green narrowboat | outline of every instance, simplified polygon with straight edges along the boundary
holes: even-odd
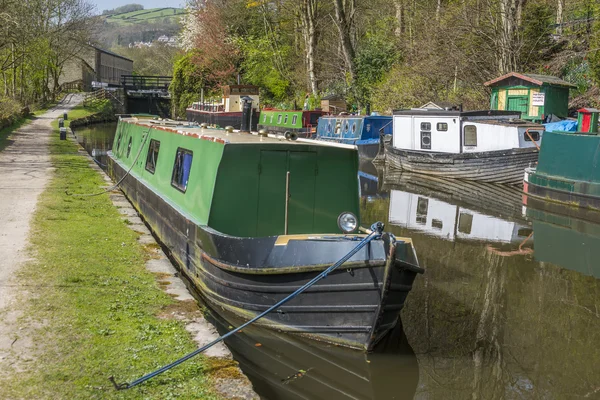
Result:
[[[184,123],[171,123],[131,117],[120,119],[109,159],[109,173],[171,254],[183,273],[196,287],[205,300],[217,310],[225,309],[243,318],[249,319],[286,297],[350,251],[364,235],[356,234],[359,218],[358,159],[356,149],[301,139],[294,141],[245,133],[189,126]],[[356,253],[344,266],[257,323],[286,332],[290,332],[349,347],[369,350],[393,328],[417,273],[424,272],[418,265],[411,240],[385,234]]]
[[[263,129],[272,134],[283,134],[287,132],[294,133],[301,138],[310,138],[316,134],[318,119],[325,113],[319,110],[305,111],[264,110],[262,110],[260,114],[257,129]]]
[[[599,110],[593,109],[581,109],[579,116],[578,132],[546,132],[540,151],[538,165],[525,170],[523,189],[525,194],[523,202],[527,205],[529,197],[560,203],[571,206],[595,210],[600,210],[600,136],[597,135]]]

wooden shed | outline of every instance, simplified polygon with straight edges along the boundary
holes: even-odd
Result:
[[[334,94],[332,95],[328,95],[321,98],[321,108],[324,112],[334,114],[338,114],[341,112],[346,112],[347,110],[346,103],[344,99],[340,96]]]
[[[576,86],[557,77],[537,74],[524,74],[512,72],[487,82],[483,85],[491,87],[491,109],[496,110],[519,111],[522,119],[530,120],[536,122],[541,122],[548,116],[553,114],[560,118],[566,118],[568,114],[569,89]]]

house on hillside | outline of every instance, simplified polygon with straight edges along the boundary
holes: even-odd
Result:
[[[577,87],[576,86],[557,77],[537,74],[523,74],[512,72],[484,83],[484,85],[491,88],[491,110],[520,111],[522,119],[537,122],[545,121],[549,116],[554,115],[560,118],[566,118],[568,114],[569,89]]]
[[[64,88],[68,89],[73,88],[78,88],[85,91],[91,90],[92,86],[92,82],[99,82],[111,86],[120,86],[121,76],[126,75],[132,75],[133,71],[133,60],[127,58],[107,50],[91,45],[87,45],[81,52],[81,53],[65,65],[59,79],[59,85]]]

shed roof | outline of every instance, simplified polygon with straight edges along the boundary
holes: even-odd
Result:
[[[512,77],[524,80],[537,85],[541,86],[545,84],[557,86],[576,87],[576,85],[553,76],[540,74],[520,73],[512,72],[499,77],[484,83],[485,86],[493,86],[500,82]]]
[[[88,45],[96,50],[112,56],[113,56],[129,61],[133,62],[133,60],[118,54],[113,52],[99,47],[92,44],[90,44]]]
[[[452,103],[447,101],[429,101],[429,102],[421,106],[420,108],[433,109],[459,109],[458,105]]]

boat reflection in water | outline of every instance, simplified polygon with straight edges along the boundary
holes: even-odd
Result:
[[[594,218],[588,210],[578,215],[577,209],[560,205],[537,201],[530,202],[533,206],[523,206],[523,213],[533,224],[535,235],[535,260],[542,262],[550,262],[565,268],[573,270],[582,274],[600,278],[600,225],[588,221]],[[595,219],[600,219],[600,213],[596,213]]]
[[[401,174],[390,182],[391,175],[383,181],[383,190],[389,190],[390,202],[388,220],[390,224],[418,231],[450,241],[462,240],[469,241],[479,241],[495,243],[523,243],[531,240],[532,230],[528,223],[518,214],[518,200],[521,194],[515,189],[497,185],[447,180],[422,176],[414,174]],[[513,210],[512,204],[516,205]]]
[[[226,339],[226,343],[245,374],[249,377],[256,392],[264,399],[272,400],[285,399],[323,399],[327,400],[342,399],[393,399],[406,400],[413,399],[419,378],[417,360],[404,335],[401,324],[397,324],[391,334],[378,344],[372,354],[346,349],[333,345],[307,340],[299,336],[282,334],[259,327],[248,327],[241,332]],[[232,314],[219,310],[219,314],[209,311],[208,318],[217,328],[220,334],[226,333],[230,328],[243,322]]]

